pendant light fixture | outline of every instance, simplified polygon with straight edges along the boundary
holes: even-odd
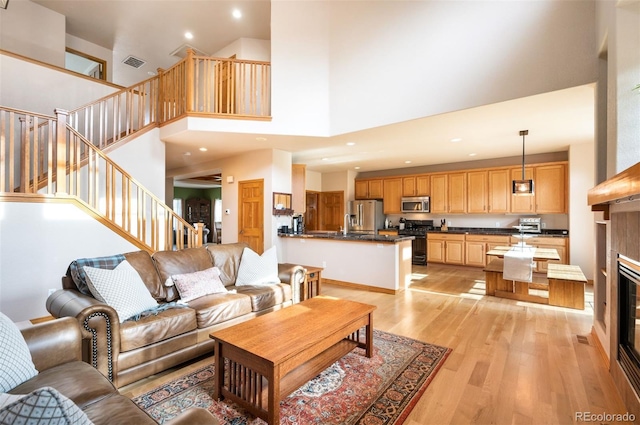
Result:
[[[520,180],[512,180],[512,194],[522,196],[529,196],[533,195],[534,191],[533,179],[525,179],[525,136],[528,135],[528,130],[521,130],[519,134],[522,138],[522,175]]]

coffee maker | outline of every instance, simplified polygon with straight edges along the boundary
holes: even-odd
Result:
[[[300,215],[294,215],[292,219],[292,232],[295,233],[304,233],[304,219],[302,214],[298,214]]]

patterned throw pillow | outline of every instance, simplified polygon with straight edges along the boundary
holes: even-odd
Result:
[[[235,284],[236,286],[259,285],[273,284],[280,283],[278,268],[276,246],[271,247],[260,256],[254,251],[247,247],[244,248],[239,267],[238,274]]]
[[[116,310],[121,323],[130,318],[146,310],[157,307],[158,303],[151,295],[137,271],[125,260],[120,263],[115,269],[111,270],[95,268],[87,266],[83,267],[88,279],[87,283],[92,294],[95,298],[107,304]]]
[[[216,266],[202,271],[184,274],[172,275],[171,277],[180,295],[182,301],[187,302],[206,295],[218,293],[223,293],[227,291],[220,278],[220,271]]]
[[[0,392],[7,392],[12,389],[39,374],[33,363],[30,351],[21,333],[13,321],[0,312]]]
[[[91,425],[92,423],[83,411],[76,406],[73,402],[53,388],[49,387],[44,387],[34,391],[27,395],[16,395],[4,394],[0,395],[0,425],[6,425]]]

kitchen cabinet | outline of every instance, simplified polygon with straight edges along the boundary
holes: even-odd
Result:
[[[355,180],[355,198],[359,200],[362,199],[383,199],[383,179],[378,179]]]
[[[416,177],[414,176],[407,176],[402,178],[402,196],[410,197],[411,196],[417,196]]]
[[[535,213],[535,201],[537,189],[537,183],[534,177],[534,167],[525,167],[525,179],[534,179],[534,195],[515,195],[511,194],[510,205],[510,213],[518,213],[531,214]],[[509,192],[511,193],[512,189],[511,185],[513,180],[518,180],[522,179],[522,168],[511,168],[511,181],[509,181]]]
[[[464,246],[465,234],[427,233],[427,262],[463,265],[465,257]]]
[[[430,196],[430,176],[428,175],[418,175],[420,176],[416,176],[416,196]]]
[[[525,239],[527,245],[528,245],[540,248],[548,248],[555,249],[558,253],[560,260],[554,260],[537,262],[534,270],[535,272],[546,273],[548,264],[549,262],[564,264],[569,264],[568,248],[569,238],[551,237],[536,236]],[[520,242],[520,238],[515,237],[511,237],[511,245]]]
[[[431,213],[448,213],[448,180],[446,174],[437,174],[430,177],[431,196],[430,203],[430,207]]]
[[[403,184],[402,178],[385,178],[383,181],[383,210],[384,214],[401,214],[401,203]]]
[[[408,197],[415,196],[430,196],[430,175],[416,175],[414,176],[406,176],[402,177],[402,196]]]
[[[449,203],[448,212],[451,213],[467,213],[467,172],[462,172],[460,173],[454,173],[448,174],[448,205]]]
[[[306,209],[306,196],[305,192],[306,176],[306,164],[292,164],[292,201],[291,203],[294,213],[305,213]]]
[[[465,238],[465,265],[479,267],[485,267],[488,261],[486,254],[489,250],[496,246],[507,246],[510,242],[510,236],[488,235],[479,235],[467,234]]]
[[[488,187],[488,172],[485,170],[480,170],[476,171],[471,171],[467,172],[467,213],[487,213]]]
[[[567,213],[567,168],[565,164],[550,164],[535,167],[535,179],[534,184],[536,209],[536,213],[541,214]]]
[[[511,186],[511,174],[509,169],[506,168],[502,169],[491,169],[487,172],[488,180],[488,205],[487,212],[494,214],[502,214],[510,212]]]
[[[378,232],[379,235],[386,236],[398,236],[398,230],[394,229],[380,229]]]

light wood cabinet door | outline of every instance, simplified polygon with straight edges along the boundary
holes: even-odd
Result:
[[[511,174],[509,169],[495,169],[488,171],[488,205],[487,212],[492,213],[508,213],[510,210],[511,188]]]
[[[292,207],[295,213],[304,213],[306,210],[306,196],[305,192],[306,176],[306,164],[292,164]]]
[[[445,240],[434,240],[427,238],[427,263],[444,263],[445,259]]]
[[[565,164],[549,164],[535,167],[535,179],[534,184],[536,209],[536,213],[540,214],[567,213],[567,173]]]
[[[448,205],[449,203],[448,212],[451,213],[465,213],[467,210],[467,172],[461,173],[453,173],[448,175]]]
[[[487,171],[480,170],[478,171],[471,171],[467,173],[467,213],[487,213],[487,205],[488,175]]]
[[[465,242],[462,240],[460,241],[446,241],[445,248],[446,248],[445,259],[446,264],[454,264],[463,265],[465,260],[464,253],[464,246]]]
[[[426,175],[422,175],[420,176],[416,176],[416,196],[430,196],[430,176]]]
[[[412,196],[416,196],[416,177],[414,176],[411,176],[407,177],[403,177],[402,180],[402,196],[406,196],[408,197]]]
[[[465,244],[465,251],[466,265],[480,267],[484,267],[486,264],[486,254],[485,256],[486,243],[478,241],[466,241]]]
[[[383,190],[384,194],[383,201],[383,208],[384,214],[397,214],[401,213],[402,184],[403,186],[402,178],[388,178],[383,180]]]
[[[365,180],[356,180],[355,183],[355,199],[367,199],[368,197],[368,192],[369,182]]]
[[[355,180],[355,198],[364,200],[365,199],[383,199],[383,179],[369,179],[367,180]]]
[[[383,199],[383,180],[381,179],[377,179],[373,180],[369,180],[369,184],[368,193],[369,199]]]
[[[510,205],[510,213],[535,213],[535,205],[537,186],[534,176],[534,169],[531,167],[525,167],[525,179],[534,179],[534,195],[530,196],[515,195],[511,194]],[[511,180],[519,180],[522,178],[522,168],[511,168]],[[509,183],[509,192],[511,193],[511,181]]]
[[[437,175],[432,175],[430,178],[431,193],[430,206],[431,213],[448,213],[448,193],[447,174],[439,174]]]

